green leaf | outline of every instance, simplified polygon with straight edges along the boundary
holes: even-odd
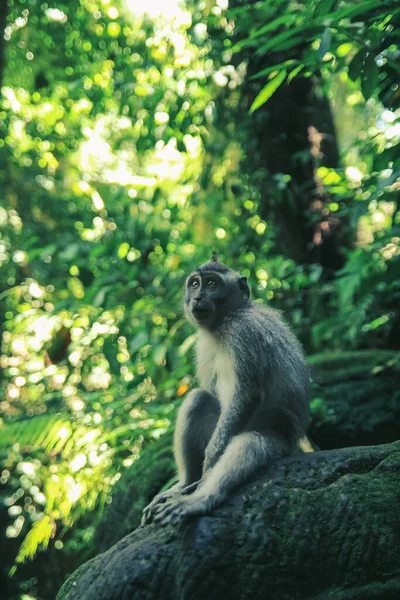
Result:
[[[331,33],[329,29],[330,28],[325,28],[325,29],[321,38],[321,41],[320,46],[318,50],[318,55],[321,60],[322,60],[324,56],[329,49],[330,47],[331,37]]]
[[[302,71],[305,66],[306,65],[300,64],[289,73],[288,78],[288,83],[289,83]]]
[[[104,339],[103,350],[104,354],[110,366],[111,373],[115,375],[120,376],[120,368],[121,366],[116,357],[118,350],[118,346],[115,341],[112,337],[109,337]]]
[[[167,351],[167,346],[164,344],[160,345],[159,345],[154,349],[153,353],[153,357],[154,361],[157,365],[162,365],[164,359]]]
[[[294,22],[298,18],[297,15],[291,15],[285,14],[271,21],[259,29],[253,30],[250,34],[250,39],[253,39],[270,31],[276,30],[279,26],[284,25],[286,30],[290,24]]]
[[[376,89],[378,84],[379,70],[378,66],[375,60],[375,54],[369,53],[366,57],[364,70],[361,82],[361,88],[363,95],[366,100],[370,98]]]
[[[355,55],[349,64],[348,69],[348,75],[351,80],[354,81],[360,76],[365,60],[365,51],[366,50],[362,49]]]
[[[265,103],[275,92],[278,89],[285,79],[288,71],[284,69],[277,74],[274,78],[269,81],[259,93],[250,107],[249,114],[251,114],[257,109]]]
[[[45,414],[45,415],[29,417],[22,420],[6,424],[1,428],[0,441],[0,448],[8,448],[16,439],[22,447],[26,446],[30,446],[35,449],[38,448],[47,448],[52,447],[61,439],[65,442],[71,435],[71,430],[70,423],[66,417],[62,415],[57,416]]]
[[[299,62],[293,59],[291,59],[278,64],[275,64],[260,71],[254,75],[252,75],[249,79],[254,80],[252,79],[256,79],[269,75],[275,71],[280,70],[284,68],[296,65]]]
[[[346,18],[357,16],[364,13],[377,8],[377,4],[376,0],[366,0],[366,1],[353,5],[348,6],[337,11],[335,11],[326,15],[325,18],[336,22],[341,19]]]
[[[73,260],[78,256],[80,249],[80,245],[77,243],[73,243],[68,245],[65,249],[60,252],[58,258],[62,261],[68,263]]]
[[[337,1],[337,0],[323,0],[319,2],[318,2],[315,8],[315,12],[318,16],[323,17],[327,15],[332,9],[333,5],[335,5]]]
[[[184,341],[181,345],[178,350],[179,356],[184,356],[188,351],[194,344],[197,338],[197,334],[192,334],[184,340]]]
[[[307,43],[307,44],[311,41],[310,36],[305,37],[301,36],[296,36],[298,37],[293,37],[289,39],[284,42],[281,42],[275,49],[275,51],[277,51],[281,52],[288,49],[298,46],[305,46],[303,45]],[[298,51],[301,52],[301,50]]]
[[[33,524],[26,536],[19,549],[16,559],[16,563],[23,563],[28,559],[34,557],[40,545],[45,550],[47,547],[54,529],[54,525],[49,515],[45,515]]]
[[[103,287],[97,292],[97,293],[93,301],[93,306],[97,308],[102,306],[104,302],[106,295],[106,293],[110,290],[112,286],[111,285],[107,285]]]
[[[132,339],[129,345],[129,351],[132,356],[134,354],[139,350],[147,343],[148,339],[148,335],[146,331],[141,331]]]
[[[317,34],[321,31],[320,27],[305,25],[301,26],[292,28],[270,38],[268,42],[261,47],[257,52],[257,54],[263,53],[269,50],[276,51],[280,49],[284,49],[286,43],[294,39],[305,42],[309,39],[310,35]]]

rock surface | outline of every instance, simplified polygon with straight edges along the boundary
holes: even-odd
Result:
[[[313,380],[310,427],[308,432],[312,440],[323,450],[351,446],[382,444],[398,440],[400,436],[400,353],[394,350],[367,350],[316,354],[307,358]]]
[[[400,536],[400,441],[391,444],[320,452],[282,459],[252,482],[241,487],[220,507],[207,516],[190,520],[175,528],[152,525],[137,529],[107,551],[80,567],[64,585],[57,596],[57,600],[219,600],[226,597],[232,600],[398,600],[400,596],[400,555],[398,551]]]

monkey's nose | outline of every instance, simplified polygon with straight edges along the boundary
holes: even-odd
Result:
[[[202,297],[198,297],[193,300],[193,312],[201,312],[209,310],[209,305],[207,301]]]

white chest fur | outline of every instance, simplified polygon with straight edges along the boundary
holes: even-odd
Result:
[[[210,333],[201,329],[198,334],[198,338],[196,350],[197,358],[197,371],[201,387],[209,391],[213,391],[214,386],[219,400],[222,406],[229,404],[235,391],[235,374],[233,354],[217,339]]]

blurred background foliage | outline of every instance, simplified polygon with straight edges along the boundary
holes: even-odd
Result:
[[[298,333],[308,354],[347,349],[399,349],[400,252],[399,179],[400,104],[398,39],[400,8],[395,1],[306,0],[302,2],[225,0],[195,2],[120,0],[9,0],[1,5],[0,80],[0,305],[2,338],[0,385],[0,507],[1,563],[0,586],[11,600],[52,599],[66,574],[95,552],[92,535],[113,486],[149,441],[170,432],[180,398],[195,384],[192,352],[193,332],[183,319],[180,299],[185,275],[217,249],[221,259],[250,278],[254,298],[279,308]]]

